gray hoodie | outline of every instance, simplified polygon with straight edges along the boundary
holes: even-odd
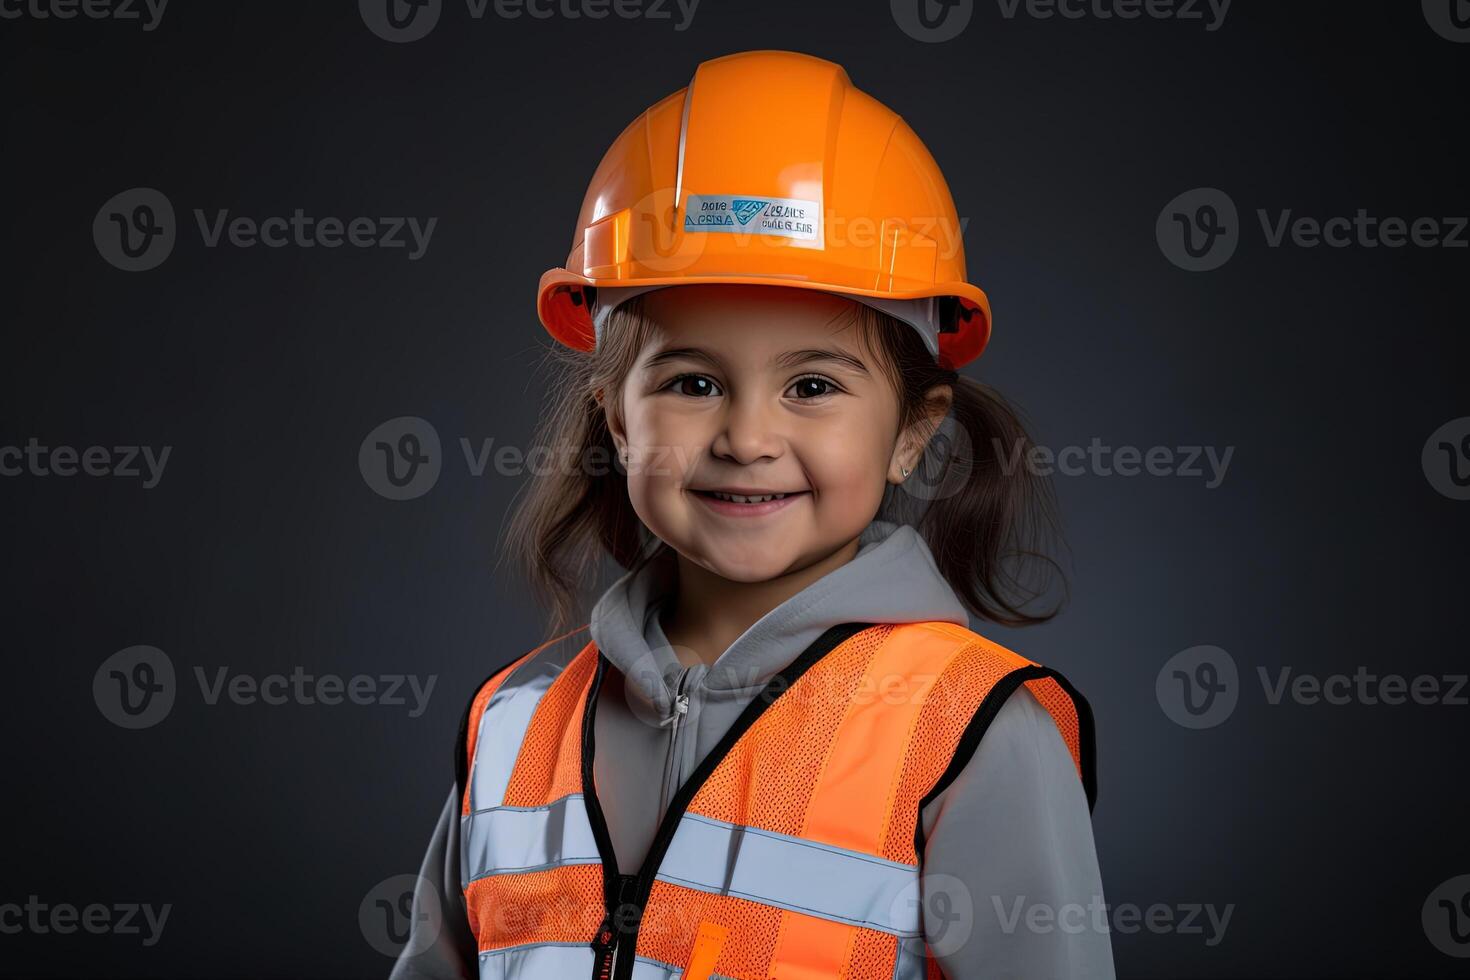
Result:
[[[596,707],[594,780],[621,873],[637,874],[669,801],[764,684],[830,627],[840,624],[945,621],[969,627],[968,614],[938,571],[927,545],[912,527],[876,519],[861,535],[858,556],[772,609],[737,638],[712,666],[681,664],[662,632],[658,613],[677,579],[671,554],[626,574],[605,592],[592,612],[589,635],[613,666],[602,686]],[[1112,980],[1114,972],[1087,799],[1070,754],[1049,715],[1022,684],[1003,704],[958,777],[922,809],[924,910],[946,910],[925,920],[926,940],[945,977],[957,980],[1080,978]],[[459,883],[459,820],[462,787],[454,784],[436,827],[420,874],[442,905],[443,917],[414,915],[413,930],[434,929],[433,935],[411,935],[390,980],[476,977],[478,958]],[[562,642],[585,646],[589,631],[581,629]]]

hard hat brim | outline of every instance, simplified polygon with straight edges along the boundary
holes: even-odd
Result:
[[[591,352],[596,345],[592,316],[580,287],[613,287],[712,284],[767,285],[816,290],[846,295],[891,299],[913,299],[942,296],[955,296],[967,313],[957,318],[956,331],[939,335],[940,361],[955,370],[980,356],[988,342],[991,328],[991,312],[988,298],[982,289],[966,282],[940,283],[888,279],[891,289],[869,289],[802,275],[739,274],[735,273],[626,278],[592,278],[558,267],[544,272],[538,288],[537,309],[542,324],[555,340],[572,349]]]

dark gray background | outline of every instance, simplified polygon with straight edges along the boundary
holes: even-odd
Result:
[[[686,84],[698,61],[747,48],[786,47],[831,59],[918,130],[942,166],[967,225],[968,268],[995,303],[994,343],[967,373],[997,386],[1029,412],[1044,445],[1235,446],[1226,480],[1086,475],[1056,479],[1072,548],[1073,602],[1055,623],[1026,632],[978,629],[1065,673],[1091,701],[1099,730],[1098,850],[1110,903],[1236,906],[1223,942],[1208,948],[1199,934],[1114,934],[1120,977],[1465,976],[1470,962],[1440,954],[1426,938],[1419,911],[1434,887],[1469,870],[1464,706],[1266,704],[1255,671],[1464,673],[1464,553],[1470,508],[1433,490],[1419,461],[1430,432],[1470,412],[1464,378],[1466,249],[1267,248],[1254,209],[1309,215],[1450,216],[1468,212],[1462,143],[1470,48],[1432,32],[1418,3],[1237,2],[1217,32],[1196,21],[1003,18],[989,0],[958,39],[925,45],[899,31],[887,4],[702,1],[688,30],[652,20],[474,20],[453,0],[426,39],[392,45],[369,32],[353,2],[170,3],[156,31],[113,20],[0,20],[5,190],[1,444],[173,446],[163,481],[25,475],[0,478],[5,513],[5,847],[0,850],[0,902],[173,904],[161,942],[145,949],[134,935],[0,935],[0,975],[145,977],[384,976],[391,963],[363,939],[356,908],[377,881],[415,869],[450,781],[454,725],[477,681],[536,642],[544,623],[508,562],[497,565],[498,537],[520,477],[469,474],[457,440],[525,446],[546,390],[532,292],[543,269],[563,263],[585,185],[606,146],[639,110]],[[437,216],[428,254],[409,262],[403,249],[204,248],[191,209],[261,216]],[[205,705],[191,671],[290,672],[296,664],[313,673],[438,675],[426,714],[380,705]],[[92,697],[92,677],[107,656],[139,643],[165,650],[181,675],[177,705],[157,727],[128,732],[106,721]],[[1241,669],[1240,705],[1226,723],[1196,732],[1171,723],[1155,698],[1154,679],[1169,656],[1202,643],[1227,649]],[[1213,185],[1240,207],[1244,240],[1218,272],[1182,272],[1160,253],[1154,219],[1175,194]],[[128,274],[102,261],[90,228],[104,200],[140,185],[166,193],[179,215],[179,242],[158,269]],[[358,473],[357,449],[374,426],[402,414],[429,419],[444,442],[443,472],[432,492],[408,502],[385,500]]]

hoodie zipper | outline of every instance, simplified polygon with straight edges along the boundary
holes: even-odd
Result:
[[[846,623],[831,627],[769,681],[763,690],[751,701],[678,791],[662,816],[645,860],[637,875],[621,875],[595,785],[594,774],[596,702],[609,661],[600,652],[584,710],[582,725],[582,779],[584,802],[603,864],[605,915],[590,945],[594,952],[592,980],[632,980],[637,937],[655,877],[688,804],[738,740],[776,699],[790,687],[808,668],[851,637],[873,625],[866,623]]]
[[[685,690],[692,667],[687,666],[682,668],[676,684],[673,705],[674,712],[670,729],[670,739],[664,776],[660,790],[659,811],[661,817],[672,794],[671,788],[679,769],[678,743],[681,724],[687,717],[689,698]]]

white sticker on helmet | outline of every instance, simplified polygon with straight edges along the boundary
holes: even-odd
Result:
[[[819,240],[821,236],[821,207],[818,201],[751,195],[706,195],[690,194],[687,201],[684,224],[685,232],[719,232],[772,235],[807,241]]]

